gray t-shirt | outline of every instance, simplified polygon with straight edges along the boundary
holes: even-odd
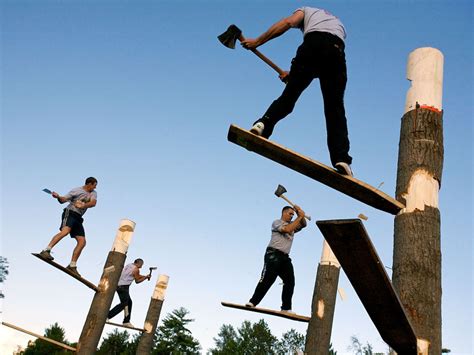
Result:
[[[72,189],[68,194],[64,196],[66,199],[70,201],[70,203],[66,208],[70,210],[80,214],[82,216],[86,212],[87,208],[78,208],[74,206],[74,203],[79,200],[85,203],[89,202],[92,200],[97,200],[97,194],[95,190],[91,192],[90,193],[86,191],[81,187],[77,187],[77,188]]]
[[[281,219],[277,219],[272,224],[272,232],[271,239],[268,245],[268,247],[274,248],[279,250],[286,254],[290,253],[291,248],[294,237],[294,232],[290,233],[284,233],[280,232],[282,227],[289,224]]]
[[[307,7],[301,7],[294,11],[303,11],[304,15],[304,19],[300,27],[304,35],[311,32],[316,31],[323,32],[327,32],[337,36],[344,41],[346,37],[346,32],[344,26],[340,20],[335,16],[326,10],[317,8]]]
[[[125,266],[122,271],[118,284],[118,286],[124,286],[131,285],[134,279],[133,273],[134,271],[137,267],[134,263],[130,263]]]

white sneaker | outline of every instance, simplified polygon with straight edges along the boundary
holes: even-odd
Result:
[[[262,136],[264,128],[264,126],[263,122],[256,122],[252,127],[250,130],[250,132],[258,136]]]
[[[339,162],[335,164],[335,167],[338,172],[344,175],[347,175],[352,177],[353,175],[350,165],[344,162]]]
[[[248,302],[244,305],[247,307],[254,308],[255,306],[253,303],[249,302]]]
[[[281,309],[281,312],[289,314],[295,315],[296,313],[290,309],[291,310],[285,310]]]
[[[126,327],[128,327],[135,328],[133,324],[129,322],[127,323],[123,323],[122,325]]]

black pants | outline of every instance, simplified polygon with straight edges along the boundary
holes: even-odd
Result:
[[[132,306],[132,301],[130,297],[129,290],[129,286],[117,286],[117,293],[120,299],[120,303],[110,310],[108,314],[108,318],[110,319],[114,317],[118,314],[124,309],[125,316],[123,322],[126,323],[130,322]]]
[[[347,79],[347,73],[343,41],[336,36],[325,32],[311,32],[306,35],[292,62],[288,81],[284,90],[280,97],[273,102],[265,113],[262,119],[265,125],[263,136],[268,138],[271,134],[276,123],[291,113],[302,92],[307,88],[314,78],[319,78],[323,98],[327,132],[327,142],[332,164],[339,162],[351,163],[352,159],[349,155],[349,143],[344,104],[344,95]]]
[[[292,307],[292,297],[295,285],[294,270],[289,256],[282,252],[271,248],[267,248],[264,259],[264,267],[261,276],[261,278],[250,301],[248,301],[257,306],[263,298],[275,281],[278,276],[283,280],[282,301],[281,310],[290,310]]]

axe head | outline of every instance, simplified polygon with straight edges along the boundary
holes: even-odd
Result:
[[[280,185],[278,185],[277,190],[276,188],[275,194],[278,198],[279,197],[283,194],[287,192],[287,191],[284,186]]]
[[[242,32],[236,25],[232,24],[233,25],[230,25],[226,31],[217,37],[221,43],[225,46],[234,50],[237,39],[241,36]]]
[[[150,271],[155,270],[158,268],[156,267],[150,267],[149,269]]]

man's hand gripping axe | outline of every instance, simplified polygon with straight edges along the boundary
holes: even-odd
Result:
[[[283,199],[288,203],[294,208],[295,205],[288,199],[283,194],[287,192],[287,191],[284,186],[280,185],[279,184],[275,192],[275,195]],[[305,218],[309,221],[311,220],[311,216],[305,214]]]
[[[228,28],[225,32],[218,36],[219,41],[225,46],[234,50],[236,41],[238,40],[241,42],[246,39],[242,36],[242,32],[236,25],[232,24]],[[286,73],[268,58],[256,49],[249,49],[271,67],[280,75],[280,77],[284,76]]]

